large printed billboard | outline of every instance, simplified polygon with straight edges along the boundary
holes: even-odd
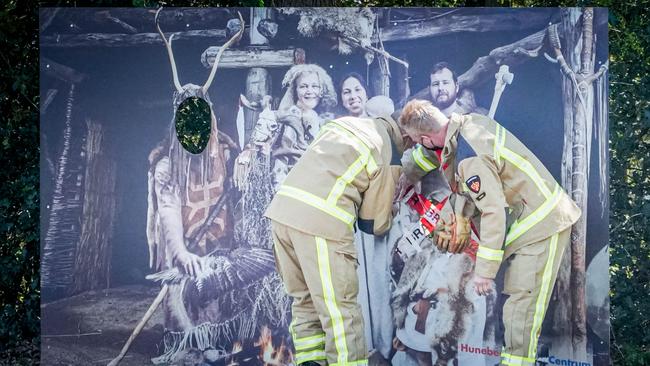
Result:
[[[446,114],[488,114],[519,139],[546,167],[583,212],[571,232],[571,244],[565,251],[543,324],[536,359],[541,364],[609,365],[608,239],[607,10],[600,8],[481,9],[405,8],[43,8],[40,12],[42,353],[42,365],[106,365],[121,354],[120,365],[288,365],[296,363],[290,332],[291,302],[276,271],[269,221],[262,215],[281,182],[327,121],[341,116],[362,116],[399,111],[412,99],[426,99]],[[475,255],[443,253],[426,237],[418,254],[404,259],[395,247],[418,220],[417,213],[398,201],[390,233],[380,237],[356,233],[360,304],[364,314],[365,334],[371,365],[498,365],[504,334],[503,267],[491,294],[479,297],[472,284]],[[203,116],[211,134],[193,140],[181,116]],[[436,200],[436,182],[419,188],[424,195]],[[178,138],[203,147],[191,153]]]

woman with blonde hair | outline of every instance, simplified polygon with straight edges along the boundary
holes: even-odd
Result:
[[[321,124],[325,118],[331,118],[329,110],[337,104],[337,95],[332,83],[332,79],[322,67],[314,64],[300,64],[290,68],[285,75],[282,84],[286,91],[280,102],[278,109],[278,113],[280,117],[287,113],[295,115],[301,118],[305,129],[305,135],[312,138],[317,134]]]

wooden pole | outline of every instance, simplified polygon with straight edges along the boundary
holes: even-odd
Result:
[[[271,81],[269,72],[260,64],[259,67],[251,67],[248,73],[246,81],[246,90],[245,95],[248,100],[252,102],[260,102],[264,96],[271,94]],[[261,20],[272,16],[272,9],[266,8],[251,8],[250,13],[251,18],[250,41],[252,46],[268,46],[269,40],[260,33],[256,28]],[[248,141],[256,124],[260,111],[252,110],[247,108],[244,110],[245,124],[245,141]],[[284,58],[287,67],[292,65],[295,57],[293,52],[286,52]],[[269,63],[264,66],[271,66]]]
[[[380,95],[389,96],[390,90],[390,76],[388,68],[388,63],[386,58],[382,55],[376,54],[374,62],[370,66],[370,86],[372,95]]]
[[[125,356],[129,349],[131,344],[144,327],[155,311],[162,302],[164,298],[168,292],[169,288],[167,284],[165,284],[143,317],[137,325],[121,350],[117,357],[110,361],[106,366],[117,366]]]
[[[395,105],[396,109],[401,109],[405,104],[411,93],[410,88],[409,81],[408,68],[399,65],[394,68],[395,79],[396,81],[396,86]],[[399,58],[408,62],[405,54]]]
[[[274,13],[271,8],[261,7],[255,7],[250,10],[251,17],[250,26],[250,45],[268,45],[269,40],[261,34],[258,30],[258,26],[261,20],[266,19],[272,19]]]
[[[84,150],[85,154],[85,177],[83,181],[83,209],[80,239],[76,251],[72,291],[74,293],[104,288],[110,279],[110,264],[112,257],[112,242],[116,201],[115,193],[116,175],[115,163],[105,154],[105,132],[102,124],[92,121],[86,120],[87,132]]]
[[[246,81],[246,91],[245,95],[249,101],[260,102],[265,95],[270,95],[271,91],[271,81],[269,73],[266,69],[256,67],[249,70]],[[260,112],[246,108],[244,109],[245,123],[245,141],[248,141],[254,128]]]
[[[593,75],[594,67],[592,53],[594,40],[592,31],[593,23],[593,8],[587,8],[581,13],[580,9],[572,8],[565,11],[562,22],[564,41],[561,54],[567,63],[561,66],[564,74],[562,87],[564,98],[565,142],[562,166],[562,184],[582,211],[582,215],[572,228],[570,249],[565,252],[560,268],[556,285],[556,292],[559,300],[553,319],[553,329],[559,336],[555,353],[570,355],[573,359],[583,360],[587,358],[585,267],[589,163],[594,104],[594,93],[592,84],[579,83]]]

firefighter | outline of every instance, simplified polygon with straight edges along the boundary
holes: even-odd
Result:
[[[286,177],[265,213],[272,221],[272,232],[278,272],[283,280],[287,293],[293,298],[291,330],[298,364],[367,365],[367,347],[364,337],[363,317],[358,302],[357,253],[354,243],[354,225],[366,232],[376,235],[384,234],[390,227],[392,216],[392,200],[400,171],[400,158],[404,148],[403,136],[396,122],[389,117],[371,118],[342,117],[324,124],[320,133]]]
[[[475,289],[479,295],[486,295],[494,286],[494,279],[503,262],[507,262],[504,275],[504,293],[510,295],[504,305],[505,347],[501,356],[503,365],[535,365],[538,339],[563,252],[569,243],[571,226],[577,221],[581,213],[579,209],[539,160],[526,146],[494,120],[480,114],[454,115],[448,118],[428,101],[414,100],[406,105],[399,120],[400,125],[414,141],[429,149],[442,148],[441,161],[448,168],[443,172],[453,191],[471,198],[480,213],[480,240],[475,269]],[[512,225],[507,226],[506,217],[517,211],[517,217]]]
[[[406,152],[402,158],[403,169],[398,188],[400,197],[406,192],[407,188],[422,180],[422,191],[427,193],[430,198],[440,201],[450,196],[450,191],[441,169],[437,169],[439,165],[439,159],[433,151],[419,144]],[[460,114],[475,113],[486,115],[488,111],[476,105],[472,98],[467,99],[469,94],[465,93],[465,99],[462,100],[456,73],[448,62],[438,62],[431,67],[429,91],[423,97],[429,101],[447,117],[454,113]],[[444,251],[448,250],[454,253],[460,253],[469,244],[470,230],[468,215],[462,215],[463,211],[470,212],[471,208],[462,206],[464,201],[459,200],[457,205],[452,209],[458,214],[453,224],[445,220],[441,221],[435,233],[435,239],[439,244],[439,248]],[[457,229],[458,238],[462,239],[452,244],[451,237],[452,226]]]

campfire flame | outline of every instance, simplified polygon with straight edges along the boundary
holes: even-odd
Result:
[[[231,354],[236,354],[242,351],[243,349],[243,347],[240,341],[237,341],[233,343],[233,345],[232,349]]]
[[[232,349],[230,355],[231,356],[230,361],[226,366],[239,366],[239,364],[235,358],[234,356],[242,351],[243,349],[241,342],[237,341],[236,340],[233,344]]]
[[[272,337],[272,332],[267,326],[262,327],[259,339],[253,344],[260,347],[260,353],[258,357],[263,363],[266,366],[276,366],[293,365],[293,356],[290,351],[289,352],[283,340],[277,349],[273,346]]]

